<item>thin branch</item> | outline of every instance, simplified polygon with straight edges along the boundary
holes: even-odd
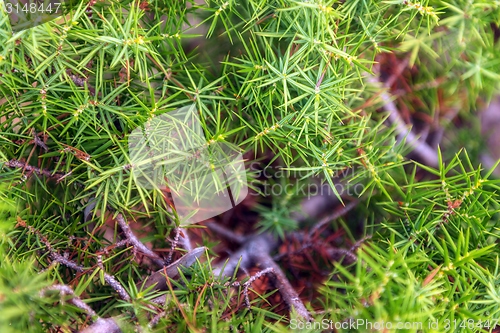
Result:
[[[45,243],[46,247],[49,249],[50,253],[50,257],[55,261],[63,265],[76,271],[81,273],[85,272],[85,271],[84,267],[79,265],[73,261],[62,256],[54,250],[53,249],[49,247],[48,243]]]
[[[154,328],[163,317],[165,317],[166,313],[166,311],[161,311],[152,318],[148,324],[148,328]]]
[[[332,248],[330,244],[327,243],[322,240],[318,239],[311,240],[308,235],[303,235],[306,237],[300,237],[300,239],[298,240],[304,244],[298,249],[294,251],[289,251],[272,257],[276,261],[281,260],[284,256],[290,257],[295,255],[302,254],[306,250],[311,248],[314,250],[321,248],[326,249],[326,252],[330,258],[334,259],[333,256],[339,255],[342,257],[349,258],[351,262],[357,261],[357,257],[354,252],[357,247],[353,246],[350,250],[339,248]],[[296,235],[300,236],[300,234]]]
[[[388,113],[390,122],[396,125],[397,136],[400,141],[406,138],[407,143],[413,148],[413,152],[419,156],[426,165],[436,168],[439,164],[436,150],[431,147],[425,142],[418,139],[412,130],[408,130],[406,125],[400,116],[396,106],[387,92],[382,92],[380,95],[384,103],[383,107]]]
[[[120,333],[122,332],[116,322],[113,318],[99,318],[91,325],[80,331],[80,333]]]
[[[128,239],[124,239],[124,240],[119,241],[114,244],[112,244],[100,249],[96,254],[104,254],[108,255],[111,250],[114,249],[122,247],[128,246],[130,242]]]
[[[303,303],[300,299],[297,293],[291,285],[286,276],[279,266],[273,260],[268,253],[259,252],[261,253],[254,253],[252,257],[257,262],[263,267],[272,269],[276,278],[275,284],[281,295],[284,301],[292,308],[302,317],[307,321],[311,321],[312,318],[309,312],[305,307]]]
[[[211,222],[207,223],[207,227],[211,230],[229,240],[235,242],[239,244],[244,244],[247,239],[247,237],[243,236],[237,234],[231,230],[219,224],[214,220],[210,220],[210,221]]]
[[[32,132],[33,138],[34,138],[32,142],[37,146],[41,147],[45,151],[47,152],[48,151],[48,147],[45,143],[45,142],[41,140],[35,130],[32,127]]]
[[[40,293],[41,296],[44,297],[46,296],[46,292],[50,290],[55,290],[59,292],[64,295],[70,295],[73,297],[69,301],[74,305],[79,308],[83,310],[88,316],[96,320],[100,318],[95,311],[89,306],[85,303],[77,296],[75,294],[72,288],[66,285],[57,284],[43,289]]]
[[[91,95],[91,96],[95,96],[95,88],[91,85],[88,82],[88,78],[83,77],[73,74],[72,74],[70,70],[67,70],[67,73],[69,77],[76,86],[81,87],[85,87],[85,83]]]
[[[174,238],[171,242],[171,248],[167,258],[165,261],[166,265],[170,264],[172,260],[173,254],[179,243],[181,244],[184,249],[188,251],[188,252],[193,250],[187,229],[184,229],[180,227],[176,227],[174,230],[175,234]]]
[[[308,321],[312,320],[311,316],[279,266],[274,261],[270,254],[273,249],[277,246],[277,241],[272,235],[266,233],[251,237],[239,250],[239,251],[230,256],[226,263],[217,267],[213,271],[215,276],[222,274],[229,276],[233,275],[236,267],[248,267],[253,263],[259,265],[264,270],[271,269],[274,273],[276,286],[282,296],[284,301],[302,317]]]
[[[132,300],[131,299],[128,293],[124,288],[119,281],[118,281],[111,275],[103,271],[103,277],[106,283],[114,289],[118,294],[120,298],[128,302]],[[56,261],[62,264],[79,272],[85,272],[85,268],[77,264],[71,260],[63,257],[55,252],[51,252],[51,257]],[[93,269],[89,269],[89,271],[93,271]],[[50,250],[53,251],[55,250]]]
[[[372,236],[371,235],[367,235],[356,242],[349,250],[350,252],[354,252],[367,240],[371,239]]]
[[[353,209],[358,205],[359,201],[360,200],[355,200],[350,202],[345,206],[340,209],[336,210],[322,219],[313,227],[309,233],[309,236],[312,237],[323,227],[327,224],[343,216]]]
[[[274,274],[274,272],[273,268],[267,268],[261,271],[260,271],[253,276],[247,281],[243,284],[243,293],[245,298],[245,302],[247,307],[250,308],[251,304],[250,303],[248,290],[252,283],[264,275],[269,273]]]
[[[252,264],[252,252],[263,252],[270,253],[278,246],[276,239],[268,233],[264,233],[249,237],[249,239],[241,246],[239,250],[231,254],[227,260],[218,265],[213,268],[213,272],[214,276],[226,276],[231,277],[237,268],[248,269]]]
[[[97,265],[103,272],[104,280],[119,294],[122,299],[126,301],[130,301],[131,299],[129,295],[126,290],[122,287],[121,283],[113,276],[109,274],[104,271],[104,267],[102,263],[102,256],[98,254],[97,259],[98,262]]]
[[[384,103],[383,107],[389,116],[389,121],[396,126],[397,136],[400,141],[406,138],[409,145],[413,148],[413,152],[419,156],[425,164],[433,167],[437,167],[439,163],[438,162],[437,152],[423,140],[418,139],[412,130],[408,130],[406,125],[392,99],[387,91],[383,91],[379,94]],[[407,58],[401,62],[400,62],[394,73],[385,82],[385,83],[374,77],[371,77],[367,80],[373,83],[381,83],[385,88],[389,89],[390,87],[408,64],[409,59]]]
[[[336,255],[340,255],[340,256],[345,258],[349,258],[351,262],[355,262],[359,259],[358,258],[352,251],[344,249],[338,248],[331,248],[327,250],[328,255],[330,258],[335,256]]]
[[[11,159],[11,160],[5,163],[5,166],[12,168],[19,168],[27,171],[31,174],[34,173],[38,175],[42,175],[46,177],[55,179],[58,183],[59,182],[70,174],[70,173],[65,174],[63,173],[52,171],[47,169],[43,169],[30,165],[25,162],[20,161],[16,159]]]
[[[62,256],[53,249],[52,246],[45,236],[43,235],[37,230],[31,226],[28,226],[23,220],[18,220],[17,226],[21,226],[26,228],[32,233],[37,235],[47,248],[50,256],[53,260],[78,272],[83,273],[87,271],[93,271],[93,269],[86,270],[83,266],[79,265],[73,261]],[[132,300],[127,292],[120,283],[111,275],[103,271],[103,277],[106,283],[112,287],[118,294],[120,298],[126,301]]]
[[[165,266],[165,261],[158,255],[147,247],[141,242],[138,239],[133,233],[130,228],[128,224],[125,220],[122,214],[117,214],[116,220],[124,233],[126,237],[133,246],[141,252],[148,257],[157,265],[161,267]]]
[[[176,261],[169,265],[157,271],[145,279],[145,280],[138,283],[136,285],[138,289],[145,289],[150,287],[154,285],[153,290],[166,290],[167,286],[166,281],[167,277],[173,279],[179,276],[179,268],[192,266],[201,255],[206,251],[206,247],[198,247],[189,252]]]
[[[366,240],[371,239],[371,235],[367,235],[356,242],[349,250],[336,248],[332,248],[327,250],[327,252],[330,257],[334,257],[335,255],[339,255],[345,258],[350,258],[351,262],[355,262],[359,259],[355,253],[357,250]]]
[[[171,248],[167,258],[165,262],[167,265],[171,263],[174,251],[175,251],[175,247],[176,248],[179,241],[181,230],[178,226],[174,229],[175,235],[173,240],[171,243]]]

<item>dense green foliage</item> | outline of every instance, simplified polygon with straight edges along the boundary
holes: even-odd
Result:
[[[259,226],[283,238],[296,227],[292,214],[308,193],[297,190],[315,176],[338,191],[335,177],[348,175],[341,181],[362,185],[356,216],[368,226],[358,235],[344,219],[335,223],[334,228],[345,228],[352,241],[372,234],[358,252],[358,261],[350,266],[336,264],[318,299],[324,311],[313,316],[338,322],[349,319],[423,322],[425,331],[432,331],[426,323],[438,320],[441,328],[454,320],[481,320],[493,328],[493,321],[500,318],[499,225],[498,182],[454,142],[444,141],[437,168],[407,160],[408,147],[396,139],[397,129],[388,125],[385,113],[375,111],[385,102],[379,96],[383,88],[372,81],[388,79],[394,69],[377,68],[378,58],[393,52],[415,70],[410,79],[414,92],[397,97],[406,110],[426,115],[451,131],[449,114],[471,120],[479,104],[489,101],[498,90],[500,79],[500,43],[498,39],[500,8],[498,1],[320,1],[209,1],[205,5],[175,0],[81,2],[62,18],[13,34],[3,1],[0,22],[0,153],[2,187],[0,269],[0,332],[81,329],[89,323],[81,310],[57,296],[40,293],[45,287],[56,283],[69,285],[102,317],[120,316],[127,325],[139,324],[146,329],[149,313],[170,312],[153,330],[185,331],[192,330],[288,331],[289,319],[258,306],[234,312],[224,282],[211,275],[212,244],[206,241],[209,259],[193,266],[174,292],[162,292],[172,298],[161,306],[147,307],[158,293],[137,290],[135,286],[146,270],[135,261],[129,247],[102,252],[109,243],[102,229],[91,228],[105,225],[108,212],[119,212],[140,222],[148,234],[140,239],[162,249],[171,245],[165,238],[178,222],[160,190],[142,188],[132,173],[126,135],[149,119],[185,106],[196,105],[208,142],[227,142],[239,147],[251,165],[254,161],[278,165],[302,176],[268,179],[288,189],[258,207]],[[82,275],[50,260],[47,242],[57,253],[70,255],[72,260],[89,269]],[[103,271],[113,275],[131,295],[131,302],[120,300],[104,282]],[[86,221],[85,209],[94,203],[100,213]],[[257,191],[260,184],[249,171],[249,182]],[[188,26],[196,17],[202,32]],[[466,325],[458,331],[479,331]]]

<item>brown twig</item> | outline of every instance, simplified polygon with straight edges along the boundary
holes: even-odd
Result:
[[[293,308],[300,316],[309,321],[311,320],[311,316],[281,269],[270,256],[271,251],[277,246],[277,241],[272,235],[265,233],[250,237],[237,252],[230,256],[228,260],[224,264],[214,268],[213,272],[215,276],[221,275],[230,276],[234,274],[236,267],[248,268],[252,264],[256,264],[263,268],[263,270],[269,269],[274,272],[276,286],[283,298],[290,308]]]
[[[336,256],[334,255],[339,255],[345,258],[350,258],[348,259],[352,262],[355,262],[359,259],[358,258],[352,251],[344,249],[338,248],[331,248],[327,250],[328,255],[330,258]]]
[[[174,251],[177,246],[178,245],[181,231],[182,230],[178,227],[177,226],[174,230],[175,234],[174,238],[171,242],[171,248],[169,252],[168,256],[165,262],[167,265],[171,263]]]
[[[38,146],[43,149],[47,152],[48,151],[48,147],[43,140],[40,139],[38,135],[34,129],[32,129],[32,133],[33,137],[34,138],[32,142],[36,145],[34,146]]]
[[[154,328],[163,317],[165,317],[166,313],[166,311],[161,311],[152,318],[148,324],[148,328]]]
[[[292,308],[296,311],[298,315],[308,321],[313,320],[309,312],[305,307],[303,303],[294,289],[291,285],[283,271],[281,269],[274,261],[268,253],[259,252],[252,255],[253,259],[257,262],[263,267],[269,268],[274,271],[275,278],[275,284],[281,295],[284,301]]]
[[[46,292],[50,290],[55,290],[59,292],[64,295],[72,295],[71,299],[69,300],[72,304],[81,309],[90,317],[94,323],[81,331],[79,333],[121,333],[120,329],[113,318],[104,319],[98,316],[96,312],[89,306],[78,297],[75,294],[72,288],[66,285],[54,285],[44,289],[40,293],[42,297],[46,297]]]
[[[29,174],[33,174],[34,173],[38,175],[42,175],[48,178],[52,178],[59,182],[63,179],[68,176],[68,173],[66,174],[49,170],[47,169],[42,169],[28,164],[28,163],[20,161],[16,159],[11,159],[11,160],[5,163],[5,166],[12,168],[19,168],[25,170],[29,172]]]
[[[108,255],[110,251],[110,250],[118,248],[125,246],[128,246],[130,242],[128,239],[124,239],[119,241],[114,244],[112,244],[100,249],[96,254],[101,255],[99,254],[104,254]]]
[[[436,150],[431,147],[425,142],[418,139],[412,130],[408,130],[397,109],[394,103],[387,92],[384,92],[380,95],[384,103],[383,108],[389,113],[389,121],[396,125],[397,136],[399,140],[405,139],[412,148],[414,153],[418,155],[426,165],[436,168],[438,165],[438,158]]]
[[[174,230],[175,234],[174,238],[171,242],[171,248],[169,252],[168,256],[165,262],[166,265],[170,264],[172,260],[173,254],[179,243],[181,244],[184,249],[188,251],[188,252],[192,250],[191,242],[189,238],[189,236],[187,230],[180,227],[176,227]]]
[[[370,235],[368,235],[364,237],[357,241],[356,242],[349,250],[350,252],[354,252],[367,240],[371,239],[372,236]]]
[[[254,282],[261,277],[266,274],[273,274],[275,273],[273,269],[269,267],[261,271],[260,271],[253,276],[250,277],[248,281],[246,281],[243,285],[243,292],[245,300],[245,303],[248,309],[251,305],[250,303],[248,290],[252,283]]]
[[[316,238],[313,241],[308,235],[304,235],[298,239],[304,244],[298,249],[294,251],[288,251],[279,255],[273,256],[273,260],[277,261],[282,259],[284,256],[289,257],[300,254],[303,254],[305,250],[310,249],[316,250],[319,248],[325,249],[329,257],[333,259],[334,256],[339,255],[342,257],[348,258],[351,262],[357,261],[357,257],[354,252],[357,247],[353,246],[350,250],[339,248],[334,248],[328,243]]]
[[[147,247],[141,242],[138,239],[133,233],[130,228],[128,224],[125,220],[122,214],[118,214],[116,219],[125,236],[134,247],[148,257],[157,265],[161,267],[165,265],[165,261],[158,255]]]
[[[210,220],[210,221],[207,225],[208,228],[218,234],[224,237],[228,240],[235,242],[239,244],[243,244],[246,241],[247,237],[243,236],[237,234],[231,230],[219,224],[214,220]]]
[[[40,293],[41,296],[44,297],[46,296],[46,292],[50,290],[54,290],[58,291],[63,295],[68,295],[72,296],[69,301],[74,305],[79,308],[83,310],[87,315],[95,320],[99,318],[99,317],[95,311],[78,297],[74,293],[73,289],[66,285],[62,285],[58,284],[43,289]]]
[[[390,122],[396,126],[397,136],[399,140],[405,139],[412,148],[414,153],[418,155],[426,165],[433,167],[438,167],[438,159],[436,150],[429,146],[425,141],[418,139],[412,130],[408,130],[405,123],[401,117],[399,111],[393,101],[388,92],[382,90],[380,96],[383,102],[383,107],[389,116],[388,118]],[[385,88],[389,89],[390,87],[401,74],[408,63],[409,59],[407,58],[400,63],[392,75],[384,82],[374,77],[368,79],[373,83],[382,83]]]
[[[69,77],[76,86],[81,87],[85,87],[85,83],[91,95],[91,96],[95,96],[95,88],[88,83],[88,78],[86,78],[73,74],[72,74],[70,70],[67,70],[67,73]]]
[[[16,226],[21,226],[26,228],[32,233],[38,236],[44,244],[48,250],[50,256],[53,260],[78,272],[83,273],[86,271],[93,271],[93,269],[89,269],[87,270],[82,266],[69,259],[62,256],[55,250],[45,236],[43,235],[36,229],[31,226],[28,226],[25,221],[18,219],[18,222]],[[103,277],[106,283],[110,286],[117,292],[121,299],[127,301],[131,300],[130,296],[120,283],[114,277],[107,273],[103,271]]]
[[[110,286],[117,292],[121,299],[127,301],[127,302],[132,301],[127,291],[123,287],[120,282],[116,280],[113,276],[103,271],[103,277],[106,283]],[[56,261],[62,264],[79,272],[83,272],[85,271],[84,267],[77,264],[71,260],[63,257],[57,253],[52,250],[51,257]],[[89,269],[89,271],[93,271],[93,269]]]
[[[309,232],[309,236],[312,237],[322,228],[327,224],[343,216],[353,209],[358,205],[359,201],[360,200],[355,200],[350,202],[346,205],[337,210],[336,209],[333,213],[329,214],[318,222]]]
[[[148,288],[154,285],[154,290],[167,290],[167,277],[173,279],[180,275],[178,269],[182,267],[188,267],[192,266],[201,255],[206,251],[206,247],[200,247],[194,249],[186,254],[176,261],[169,265],[157,271],[148,277],[143,281],[137,283],[137,288],[139,289],[143,288],[144,289]]]
[[[122,332],[118,325],[117,324],[114,318],[99,318],[91,325],[80,331],[80,333],[120,333]]]

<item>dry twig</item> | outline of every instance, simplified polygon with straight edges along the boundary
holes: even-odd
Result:
[[[53,285],[41,291],[41,295],[42,297],[46,296],[47,291],[54,290],[58,291],[64,295],[72,295],[71,299],[69,300],[72,304],[81,309],[90,317],[91,317],[94,323],[81,331],[79,333],[121,333],[120,329],[113,318],[104,319],[98,316],[96,312],[85,303],[78,297],[74,293],[73,289],[66,285]]]
[[[246,241],[247,237],[243,236],[237,234],[231,230],[219,224],[213,220],[211,220],[207,225],[208,228],[213,231],[231,241],[235,242],[239,244],[243,244]]]
[[[74,293],[73,289],[66,285],[62,285],[58,284],[43,289],[40,293],[41,296],[45,298],[47,291],[54,290],[59,291],[63,295],[70,295],[71,297],[70,302],[77,307],[81,309],[90,317],[95,319],[99,318],[96,312],[89,306],[85,303],[78,297]]]
[[[231,276],[237,267],[247,268],[252,264],[256,264],[263,268],[263,271],[269,270],[274,272],[276,286],[283,298],[290,308],[294,309],[301,317],[309,321],[312,319],[310,314],[304,305],[281,269],[270,256],[271,251],[277,246],[277,240],[271,235],[266,233],[251,237],[247,241],[237,252],[230,256],[226,263],[218,267],[214,268],[214,276],[222,275]]]
[[[413,152],[419,156],[425,164],[434,168],[438,167],[438,158],[436,150],[431,147],[424,141],[417,138],[413,131],[407,129],[406,125],[402,119],[394,103],[387,92],[382,92],[380,95],[384,103],[383,108],[389,113],[389,121],[396,126],[398,140],[402,140],[406,138],[407,143],[413,148]]]
[[[28,171],[29,175],[34,173],[38,175],[42,175],[46,177],[55,179],[58,183],[59,182],[72,173],[66,173],[66,174],[49,170],[47,169],[43,169],[30,165],[25,162],[20,161],[16,159],[11,159],[11,160],[5,163],[5,166],[12,168],[20,168],[20,169]]]
[[[340,209],[334,211],[333,213],[329,214],[318,222],[311,230],[309,233],[310,237],[314,236],[319,230],[327,224],[343,216],[356,207],[359,202],[359,200],[354,200],[349,203],[345,206]]]
[[[114,318],[99,318],[91,325],[80,331],[80,333],[120,333],[122,332],[118,325],[117,324]]]
[[[206,251],[206,247],[198,247],[189,252],[176,261],[169,265],[157,271],[148,277],[142,282],[137,283],[138,289],[145,289],[149,287],[154,285],[154,290],[167,290],[167,285],[166,281],[167,277],[173,279],[179,276],[179,272],[178,269],[182,267],[188,267],[192,266],[201,255]]]
[[[162,267],[165,265],[165,261],[159,256],[154,252],[147,247],[141,242],[137,238],[133,233],[130,228],[128,224],[125,220],[122,214],[117,214],[116,220],[125,235],[126,239],[138,250],[151,259],[154,263],[160,267]]]
[[[28,226],[23,220],[19,220],[16,226],[21,226],[27,228],[31,232],[39,237],[46,247],[48,249],[50,257],[55,261],[68,267],[78,272],[83,273],[87,271],[93,272],[95,269],[86,269],[82,266],[71,260],[60,255],[57,251],[52,248],[52,246],[45,236],[43,235],[37,230],[31,226]],[[111,275],[103,271],[103,277],[106,283],[110,286],[117,292],[121,299],[125,300],[127,302],[131,300],[130,296],[120,283]]]
[[[429,146],[424,140],[418,139],[414,132],[412,130],[408,130],[406,125],[400,115],[400,113],[389,94],[387,91],[381,90],[380,96],[383,102],[383,107],[389,116],[388,118],[390,122],[396,126],[397,136],[400,141],[406,138],[407,143],[413,148],[413,152],[419,156],[426,165],[433,167],[438,167],[438,159],[436,150]],[[394,73],[384,82],[374,77],[369,78],[368,81],[375,83],[382,83],[385,88],[389,89],[390,87],[408,64],[408,58],[400,62]]]
[[[245,298],[245,302],[248,308],[250,308],[250,302],[248,294],[248,290],[252,283],[258,279],[265,274],[274,273],[274,272],[273,268],[267,268],[263,270],[254,275],[255,276],[250,277],[250,279],[244,283],[244,290],[243,290]]]

